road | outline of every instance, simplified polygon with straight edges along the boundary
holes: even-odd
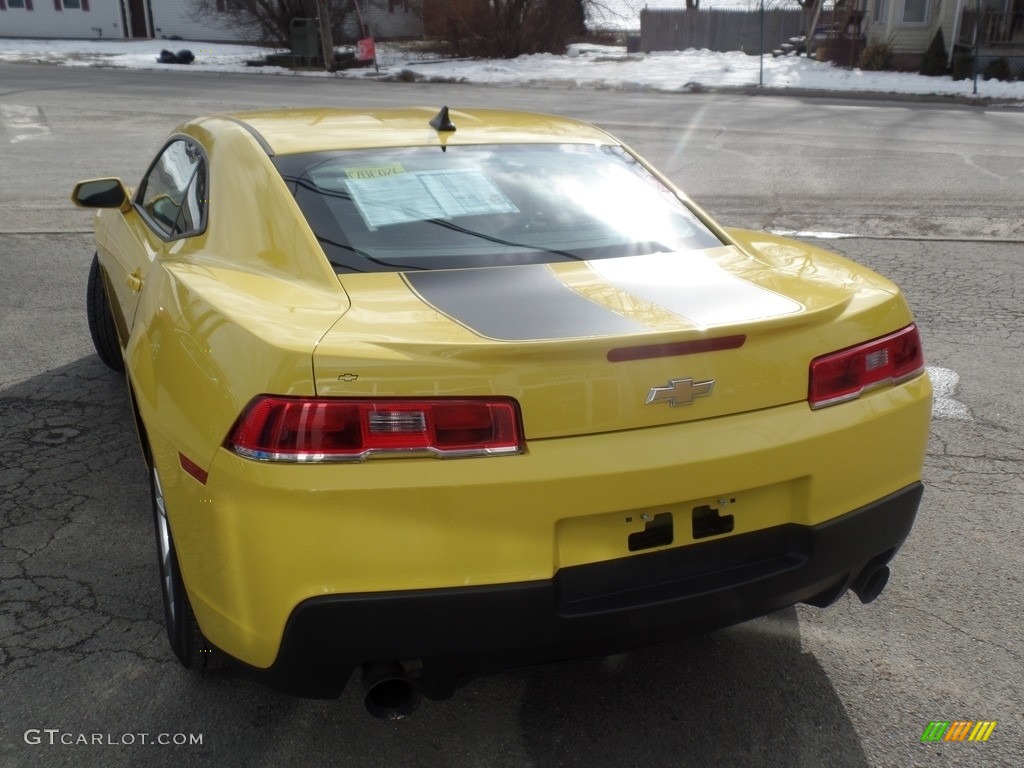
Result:
[[[0,447],[0,766],[588,766],[809,766],[1024,765],[1024,598],[1021,511],[1024,507],[1024,403],[1019,392],[1024,342],[1024,112],[937,104],[372,83],[254,75],[215,75],[0,65]],[[473,680],[449,702],[428,702],[412,717],[395,724],[365,715],[356,684],[338,702],[290,699],[229,673],[198,681],[173,662],[163,632],[145,473],[130,427],[124,383],[94,358],[84,318],[84,288],[91,250],[89,214],[72,208],[66,196],[77,179],[118,174],[134,185],[165,136],[183,117],[214,111],[296,105],[444,104],[538,109],[587,119],[623,137],[728,225],[852,236],[824,242],[900,282],[919,320],[937,396],[922,512],[881,598],[867,607],[848,596],[826,611],[800,606],[730,629],[616,657],[512,672]],[[998,725],[987,743],[921,744],[921,733],[932,720],[995,720]]]

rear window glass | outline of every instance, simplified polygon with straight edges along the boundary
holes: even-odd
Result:
[[[411,148],[279,156],[273,159],[337,272],[427,270],[585,260],[715,247],[722,244],[666,186],[620,147],[585,145],[499,145]]]

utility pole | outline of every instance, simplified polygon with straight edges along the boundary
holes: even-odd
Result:
[[[320,31],[325,70],[329,72],[335,72],[334,48],[331,27],[329,7],[329,0],[317,0]]]
[[[765,21],[765,7],[764,0],[760,0],[759,19],[760,17],[760,59],[759,86],[763,87],[764,83],[764,58],[765,48],[764,43]]]
[[[822,0],[816,0],[814,11],[809,29],[806,32],[807,37],[806,44],[806,58],[812,58],[812,46],[814,38],[814,33],[819,20],[823,4]]]
[[[978,96],[978,75],[979,67],[980,45],[982,33],[982,13],[981,0],[976,0],[976,17],[974,43],[973,70],[973,95]]]

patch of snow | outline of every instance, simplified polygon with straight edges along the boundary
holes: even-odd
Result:
[[[623,46],[571,45],[566,55],[536,54],[505,61],[436,59],[435,55],[385,43],[377,44],[379,72],[373,67],[340,71],[332,74],[311,70],[296,72],[278,67],[247,67],[246,61],[263,59],[269,49],[245,45],[157,40],[128,41],[106,40],[31,40],[0,38],[0,61],[139,69],[176,69],[185,65],[162,64],[157,61],[161,50],[192,50],[196,62],[187,66],[206,71],[345,78],[416,79],[494,85],[595,88],[633,91],[698,92],[725,87],[757,87],[762,69],[762,57],[736,52],[724,53],[692,49],[679,52],[627,53]],[[801,57],[773,57],[766,55],[763,60],[763,85],[767,88],[914,95],[973,96],[973,81],[954,81],[949,77],[927,77],[913,73],[849,70]],[[1009,100],[1024,106],[1024,82],[989,81],[978,81],[979,96]]]

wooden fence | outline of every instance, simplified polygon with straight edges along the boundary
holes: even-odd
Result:
[[[640,46],[642,51],[685,50],[691,48],[719,51],[740,51],[758,55],[761,51],[761,14],[759,10],[725,9],[644,9],[640,12],[641,39]],[[764,11],[764,51],[769,52],[802,33],[803,13],[798,9]]]

